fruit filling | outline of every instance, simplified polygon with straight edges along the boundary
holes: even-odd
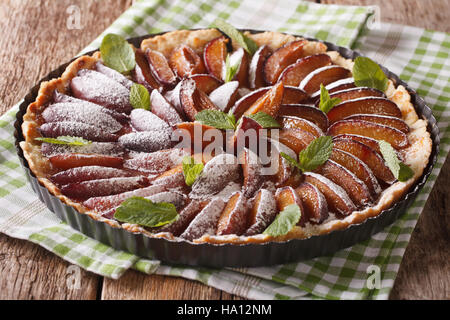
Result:
[[[302,39],[287,42],[277,48],[264,44],[253,50],[240,46],[240,42],[226,36],[219,36],[207,42],[201,49],[182,42],[168,53],[148,48],[134,49],[133,66],[126,72],[116,71],[104,56],[89,69],[79,69],[64,92],[55,91],[52,99],[39,114],[39,130],[42,155],[49,161],[51,168],[48,178],[64,196],[108,220],[137,225],[154,235],[159,233],[192,241],[207,235],[248,237],[261,235],[275,237],[286,233],[283,229],[289,224],[298,228],[319,225],[335,219],[343,219],[355,212],[376,204],[383,190],[398,180],[392,171],[379,144],[381,140],[387,142],[401,159],[402,150],[410,145],[409,130],[396,103],[386,98],[384,90],[358,85],[350,68],[339,65],[327,51],[311,52],[308,41]]]

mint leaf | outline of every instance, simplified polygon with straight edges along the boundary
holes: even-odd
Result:
[[[105,65],[121,73],[127,73],[131,71],[135,68],[135,54],[130,44],[122,37],[118,35],[114,34],[107,34],[103,39],[100,48],[101,56],[103,61]]]
[[[131,105],[135,108],[140,108],[148,110],[150,110],[150,106],[151,104],[150,99],[150,95],[148,91],[144,86],[140,84],[134,83],[131,87],[129,100]]]
[[[353,70],[353,77],[357,86],[362,86],[374,88],[379,90],[383,92],[386,90],[388,84],[388,80],[386,76],[378,64],[369,58],[365,57],[357,57],[355,60]]]
[[[213,22],[211,26],[218,29],[229,37],[243,48],[250,54],[253,55],[257,51],[258,47],[257,43],[246,36],[231,25],[222,19],[218,18]]]
[[[87,145],[92,143],[93,142],[80,137],[64,136],[60,136],[56,138],[39,137],[35,138],[35,140],[53,144],[57,144],[75,146],[82,146]]]
[[[333,146],[332,138],[329,136],[320,136],[311,142],[308,147],[303,150],[299,153],[299,163],[303,172],[308,171],[312,171],[327,161],[331,154]]]
[[[275,237],[284,235],[291,231],[294,226],[298,223],[301,217],[301,209],[297,204],[293,204],[288,206],[282,211],[278,214],[274,220],[266,229],[263,234],[269,235]]]
[[[393,174],[395,178],[399,181],[404,182],[408,180],[414,176],[414,172],[411,168],[400,161],[397,156],[394,149],[391,144],[383,140],[379,140],[378,143],[383,157],[387,165]]]
[[[264,112],[261,111],[254,114],[246,116],[254,120],[264,128],[281,128],[281,126],[273,117],[268,114]]]
[[[300,165],[297,161],[297,160],[291,157],[285,153],[284,152],[280,152],[280,155],[289,162],[292,166],[296,167],[301,170],[302,170],[301,166]]]
[[[330,96],[327,90],[323,85],[324,84],[320,84],[320,100],[319,107],[324,113],[328,113],[334,106],[342,102],[340,98],[334,98],[330,99]]]
[[[228,54],[226,58],[225,64],[225,68],[223,78],[224,78],[224,82],[228,82],[232,81],[239,69],[241,64],[242,58],[237,61],[232,61],[232,59],[230,55]]]
[[[200,175],[203,170],[204,166],[203,163],[200,163],[196,164],[194,158],[189,156],[185,156],[187,157],[184,157],[182,162],[183,168],[183,172],[185,179],[186,185],[191,186],[192,186],[195,181],[199,175]]]
[[[200,112],[195,115],[195,120],[203,124],[211,126],[216,128],[225,130],[229,129],[234,130],[236,127],[235,119],[234,116],[230,115],[219,110],[215,110],[207,109],[209,110],[204,110]]]
[[[176,221],[178,218],[178,214],[174,205],[170,203],[160,202],[162,203],[155,203],[143,197],[132,197],[125,200],[117,209],[114,215],[114,218],[122,222],[136,224],[147,227],[157,227]]]

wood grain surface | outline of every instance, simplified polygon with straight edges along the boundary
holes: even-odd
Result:
[[[72,57],[95,38],[131,5],[132,0],[1,0],[0,5],[0,64],[3,68],[3,75],[0,79],[0,115],[7,110],[24,96],[30,87],[51,70]],[[196,282],[179,278],[143,274],[131,270],[118,280],[105,279],[94,274],[81,270],[81,282],[79,288],[68,285],[70,274],[70,264],[42,248],[29,242],[15,239],[0,234],[0,299],[228,299],[237,299],[241,298]],[[390,299],[450,299],[450,202],[449,197],[450,161],[448,156],[416,227],[404,257]],[[361,5],[379,5],[381,9],[381,20],[385,21],[418,26],[434,30],[450,32],[450,0],[323,0],[322,3]],[[80,29],[67,29],[68,14],[67,9],[74,4],[80,9]]]

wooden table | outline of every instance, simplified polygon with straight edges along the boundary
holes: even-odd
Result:
[[[57,0],[2,0],[0,4],[0,63],[3,67],[3,75],[0,79],[0,114],[6,111],[22,97],[32,85],[51,70],[72,57],[95,38],[131,5],[132,0]],[[121,279],[113,281],[82,270],[81,289],[69,289],[66,284],[68,263],[37,245],[0,234],[0,299],[238,299],[240,298],[193,281],[178,278],[144,274],[129,270]],[[391,299],[437,299],[450,298],[450,252],[449,248],[450,222],[450,203],[449,198],[450,162],[448,157],[415,229],[403,260],[391,295]],[[373,0],[323,0],[322,3],[331,3],[361,5],[378,4],[381,8],[381,20],[412,25],[435,30],[450,32],[450,0],[397,0],[393,1]],[[80,19],[82,30],[67,29],[68,9],[72,4],[80,8]]]

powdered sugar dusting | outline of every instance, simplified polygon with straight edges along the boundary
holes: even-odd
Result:
[[[171,129],[167,123],[163,120],[151,112],[147,110],[138,108],[140,109],[135,109],[131,112],[130,117],[131,123],[133,127],[138,131],[153,131],[162,132],[166,135],[171,132]]]
[[[44,137],[49,137],[56,138],[60,136],[68,136],[81,137],[88,140],[92,141],[103,142],[113,142],[117,141],[118,137],[117,135],[104,131],[103,129],[97,126],[90,125],[85,123],[72,121],[63,121],[61,122],[44,123],[39,129],[39,130]]]
[[[239,167],[238,160],[234,155],[225,153],[214,157],[206,164],[202,173],[197,179],[192,186],[192,190],[189,196],[195,199],[207,199],[222,189],[228,182],[233,181],[239,177]]]
[[[121,84],[99,72],[87,69],[83,69],[78,72],[78,76],[73,78],[70,85],[73,95],[78,98],[96,103],[119,112],[129,113],[132,109],[132,107],[129,101],[129,90]]]
[[[122,127],[122,125],[110,115],[102,111],[107,109],[100,106],[74,103],[57,103],[49,106],[42,112],[42,116],[46,122],[56,122],[69,121],[80,122],[91,125],[100,127],[108,132],[113,133],[119,131]]]
[[[127,89],[131,89],[131,87],[135,83],[117,71],[113,69],[106,66],[100,62],[97,62],[96,66],[96,70],[112,79],[126,87]]]
[[[115,195],[109,196],[97,197],[93,197],[83,202],[86,207],[97,210],[99,212],[107,210],[115,207],[121,204],[125,200],[131,197],[147,197],[155,194],[160,193],[166,190],[165,186],[161,185],[153,186],[154,185],[147,187],[134,190]]]
[[[41,147],[41,151],[44,156],[49,157],[60,154],[72,153],[93,154],[98,154],[116,156],[123,156],[125,150],[122,146],[117,143],[109,142],[93,142],[93,143],[81,146],[60,145],[56,144],[46,143],[42,143]]]
[[[272,192],[266,189],[260,189],[261,196],[259,198],[259,203],[257,208],[257,212],[256,216],[255,223],[249,227],[249,228],[245,233],[246,237],[247,236],[255,235],[263,232],[270,224],[274,219],[278,212],[275,198]]]
[[[162,173],[182,163],[182,159],[190,153],[182,149],[173,148],[175,149],[164,150],[158,151],[151,153],[135,153],[131,154],[132,158],[125,161],[124,166],[126,168],[155,174]]]
[[[171,135],[165,131],[159,132],[149,131],[144,132],[134,132],[123,135],[118,139],[119,143],[126,148],[132,150],[142,152],[152,152],[164,149],[169,148],[171,144]]]
[[[180,236],[180,237],[191,241],[195,239],[199,238],[205,234],[215,234],[217,229],[217,223],[223,210],[225,206],[225,202],[219,198],[213,198],[210,202],[193,220],[186,229]]]
[[[177,209],[178,210],[183,207],[184,204],[186,200],[186,196],[180,193],[171,191],[166,191],[168,192],[163,192],[146,197],[147,199],[153,201],[151,202],[159,203],[163,202],[170,203],[174,204]]]

